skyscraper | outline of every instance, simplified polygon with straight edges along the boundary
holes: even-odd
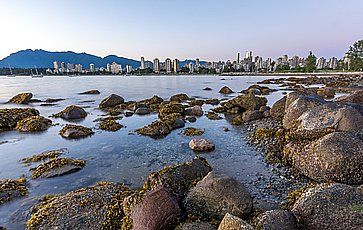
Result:
[[[171,73],[172,71],[172,63],[171,59],[167,58],[165,61],[165,65],[166,73]]]
[[[246,51],[246,53],[245,58],[249,60],[253,60],[252,59],[253,56],[252,51]]]
[[[55,61],[54,60],[53,65],[54,69],[58,71],[59,69],[59,62]]]
[[[188,66],[189,70],[189,73],[194,73],[194,65],[191,61]]]
[[[145,69],[145,61],[144,57],[141,57],[141,64],[140,69]]]
[[[160,71],[160,62],[158,58],[155,58],[153,61],[153,67],[154,73],[159,73]]]
[[[90,64],[90,72],[93,72],[91,73],[95,72],[95,65],[94,64]]]
[[[240,64],[240,53],[238,51],[237,56],[237,64]]]
[[[174,73],[178,73],[180,69],[179,60],[178,59],[174,59],[173,63],[173,67]]]

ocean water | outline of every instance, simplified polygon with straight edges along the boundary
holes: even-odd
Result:
[[[94,129],[95,133],[92,137],[79,140],[65,140],[58,133],[62,126],[71,122],[60,119],[52,118],[53,124],[58,124],[43,132],[35,134],[20,133],[16,131],[0,132],[0,179],[11,178],[18,178],[24,174],[29,180],[29,197],[18,199],[0,206],[0,226],[4,225],[11,229],[21,228],[22,222],[15,217],[24,202],[32,198],[46,194],[55,194],[67,192],[83,187],[92,185],[100,181],[122,182],[134,189],[141,186],[147,175],[168,165],[184,162],[195,158],[195,153],[187,147],[191,138],[181,134],[182,129],[175,130],[165,138],[155,139],[135,134],[133,131],[157,119],[157,114],[142,116],[123,117],[119,122],[126,127],[116,132],[101,131],[97,129],[97,124],[94,120],[107,114],[98,109],[99,102],[112,93],[120,95],[127,101],[132,100],[141,100],[157,95],[165,99],[177,93],[185,93],[189,96],[202,99],[213,98],[234,98],[238,93],[226,96],[218,93],[219,89],[224,86],[228,86],[237,93],[257,82],[269,78],[256,76],[240,77],[198,76],[151,76],[145,77],[99,76],[81,77],[46,77],[37,79],[28,77],[18,77],[14,78],[0,77],[0,108],[21,107],[33,107],[39,110],[42,116],[46,117],[62,110],[68,105],[78,105],[84,107],[88,114],[87,118],[77,123]],[[233,126],[225,120],[212,121],[203,116],[194,123],[187,123],[185,127],[193,127],[205,129],[203,137],[212,140],[216,145],[216,150],[210,153],[200,154],[207,159],[215,170],[233,177],[245,184],[254,196],[262,196],[258,187],[253,184],[260,176],[273,177],[274,173],[270,165],[266,164],[262,156],[252,147],[246,144],[244,139],[246,135],[241,127]],[[23,166],[19,160],[42,152],[61,148],[67,148],[69,152],[63,156],[87,160],[86,168],[78,172],[56,178],[31,180],[28,166]],[[32,92],[35,99],[60,98],[66,99],[50,107],[43,107],[38,103],[24,106],[5,104],[11,97],[22,92]],[[269,106],[282,97],[282,90],[267,96]],[[96,88],[102,93],[99,95],[79,95],[78,93]],[[212,107],[204,104],[203,108],[206,112]],[[203,91],[204,87],[211,87],[213,91]],[[222,127],[228,127],[231,132],[224,132]],[[275,197],[263,197],[268,200]],[[272,84],[268,87],[277,87]]]

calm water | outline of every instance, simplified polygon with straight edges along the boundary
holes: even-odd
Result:
[[[19,163],[20,159],[45,151],[62,148],[66,148],[70,151],[64,156],[87,160],[87,166],[79,172],[64,176],[50,179],[30,180],[30,198],[41,195],[62,193],[94,184],[99,181],[123,182],[133,188],[140,186],[148,174],[167,165],[191,160],[195,155],[188,147],[188,143],[191,138],[180,134],[181,130],[175,130],[165,138],[156,140],[134,134],[133,131],[157,119],[157,114],[124,118],[119,122],[127,127],[117,132],[109,132],[97,130],[97,124],[94,120],[105,114],[97,108],[100,101],[112,93],[119,94],[127,100],[140,100],[157,95],[166,99],[177,93],[185,93],[192,97],[204,99],[211,98],[226,98],[218,92],[220,88],[226,85],[236,92],[246,89],[251,85],[268,77],[225,77],[225,81],[218,76],[204,76],[132,77],[96,76],[92,77],[45,77],[41,79],[34,79],[27,77],[8,78],[0,76],[0,108],[21,107],[17,105],[2,104],[19,92],[32,92],[35,99],[58,98],[66,99],[51,107],[43,107],[38,104],[28,105],[39,110],[44,117],[60,111],[67,106],[74,104],[84,107],[88,114],[87,118],[79,123],[88,127],[93,127],[96,133],[92,137],[75,141],[65,140],[58,135],[59,129],[68,122],[61,119],[52,118],[53,122],[59,124],[39,134],[21,134],[16,131],[0,132],[0,178],[18,178],[22,175],[29,177],[29,168]],[[262,156],[244,142],[245,133],[239,127],[231,126],[226,120],[212,121],[202,116],[194,123],[187,123],[185,127],[189,126],[206,129],[203,137],[213,140],[216,145],[216,149],[213,153],[204,154],[215,170],[234,177],[247,185],[253,195],[260,196],[258,187],[250,185],[262,175],[268,177],[274,176],[270,166],[265,163]],[[24,201],[29,198],[24,198],[0,206],[0,226],[5,225],[12,229],[21,228],[19,223],[13,223],[14,213]],[[270,106],[282,96],[282,92],[275,92],[267,97]],[[78,93],[91,89],[97,89],[101,91],[101,95],[78,95]],[[214,91],[203,91],[204,87],[211,87]],[[232,131],[224,132],[222,127],[227,127]],[[203,109],[207,111],[212,107],[205,105]],[[233,97],[239,94],[233,94],[228,97]]]

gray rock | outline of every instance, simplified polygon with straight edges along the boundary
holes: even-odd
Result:
[[[247,111],[244,113],[243,114],[242,118],[244,122],[247,122],[257,120],[262,118],[263,117],[263,113],[257,110],[253,110],[255,111]]]
[[[363,229],[363,197],[362,193],[358,192],[357,189],[348,185],[340,184],[321,184],[314,188],[307,190],[298,200],[294,205],[292,211],[296,217],[302,229],[317,229],[321,230],[330,229],[340,230],[353,229]]]
[[[151,109],[149,108],[138,108],[137,110],[136,108],[135,114],[142,115],[146,115],[151,113]]]
[[[104,99],[103,99],[99,105],[99,108],[103,109],[104,108],[111,108],[124,103],[124,98],[120,96],[115,94],[111,94],[111,95]]]
[[[63,137],[66,138],[73,139],[77,139],[89,136],[95,133],[92,130],[92,129],[82,126],[78,125],[71,125],[67,124],[66,126],[61,129],[59,134]]]
[[[86,117],[87,116],[87,112],[82,108],[78,106],[72,105],[73,106],[69,106],[62,111],[54,115],[56,117],[60,117],[67,120],[78,119],[82,119]]]
[[[215,144],[213,142],[206,139],[193,139],[189,142],[189,146],[192,150],[197,151],[213,151],[215,148]]]
[[[83,95],[95,95],[100,94],[100,91],[96,90],[90,90],[86,91],[78,94]]]
[[[190,107],[192,108],[187,108],[185,111],[185,115],[188,116],[195,116],[199,117],[203,115],[204,114],[202,109],[201,106],[195,105],[197,106]]]
[[[175,230],[216,230],[216,227],[211,224],[207,222],[199,221],[188,221],[184,223],[183,223],[178,226],[177,226]]]
[[[285,96],[279,100],[272,106],[270,110],[270,114],[273,118],[278,119],[282,119],[284,117],[285,111],[286,96]]]
[[[256,224],[256,228],[262,230],[296,230],[298,229],[297,222],[294,216],[290,211],[284,210],[270,210],[272,211],[267,211],[261,214],[257,217]]]
[[[239,218],[228,213],[226,213],[218,228],[218,230],[253,230],[253,227],[249,224],[243,220]]]
[[[360,90],[348,95],[340,97],[334,100],[337,102],[344,103],[350,103],[363,104],[363,90]]]
[[[32,169],[32,177],[33,179],[42,178],[50,178],[65,175],[76,172],[84,168],[85,166],[85,161],[83,160],[76,160],[68,158],[54,158],[56,159],[51,159],[50,161],[43,163],[37,166],[36,168]]]
[[[213,219],[217,219],[221,220],[225,214],[229,213],[241,218],[245,218],[252,210],[253,203],[251,195],[243,185],[235,179],[222,175],[218,175],[212,171],[203,180],[199,181],[195,187],[190,190],[184,203],[188,214],[209,220]]]

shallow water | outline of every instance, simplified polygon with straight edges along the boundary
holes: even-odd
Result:
[[[48,179],[33,180],[29,179],[30,187],[30,198],[45,194],[54,194],[66,192],[79,188],[92,185],[99,181],[123,182],[133,188],[139,187],[148,174],[170,164],[180,163],[192,159],[196,154],[188,148],[188,143],[191,138],[180,134],[183,129],[175,130],[167,137],[157,140],[134,134],[133,131],[157,119],[157,114],[142,116],[125,117],[119,122],[127,127],[117,132],[109,132],[97,130],[97,124],[94,120],[106,114],[97,108],[100,101],[112,93],[119,94],[127,100],[140,100],[157,95],[165,99],[177,93],[185,93],[192,97],[205,99],[210,98],[227,98],[217,92],[225,85],[238,92],[257,82],[269,77],[229,77],[209,76],[127,77],[115,76],[94,76],[90,77],[46,77],[39,79],[33,79],[29,77],[22,77],[12,78],[0,77],[0,108],[21,107],[17,105],[3,104],[10,98],[20,92],[32,92],[35,99],[58,98],[65,98],[66,100],[58,102],[56,106],[44,107],[34,104],[27,106],[37,108],[44,117],[60,111],[67,106],[74,104],[83,106],[88,113],[87,118],[79,123],[95,129],[95,134],[89,138],[74,141],[66,140],[57,134],[64,124],[69,123],[61,119],[51,118],[54,123],[60,123],[39,134],[26,134],[15,131],[0,132],[0,179],[9,178],[18,178],[22,175],[29,177],[29,166],[23,166],[18,160],[45,151],[62,148],[66,148],[70,151],[64,156],[74,158],[85,159],[88,163],[83,170],[69,175]],[[245,134],[240,127],[230,125],[226,120],[212,121],[202,116],[194,123],[187,123],[185,127],[193,127],[206,129],[203,137],[213,140],[216,145],[216,150],[207,154],[202,154],[210,163],[216,171],[232,176],[247,185],[253,195],[268,200],[273,200],[277,198],[261,194],[259,188],[252,184],[257,181],[260,176],[269,177],[275,177],[274,173],[270,165],[266,164],[262,156],[254,149],[246,144],[244,140]],[[21,228],[21,223],[9,220],[11,216],[27,198],[23,198],[0,206],[0,226],[4,225],[11,229]],[[282,92],[278,91],[266,96],[270,105],[283,96]],[[78,95],[78,93],[91,89],[97,89],[101,91],[101,95]],[[214,91],[203,91],[204,87],[211,87]],[[204,105],[203,110],[208,111],[212,106]],[[222,127],[228,127],[231,132],[224,132]],[[239,94],[232,94],[227,97],[233,97]],[[268,87],[277,87],[272,84]]]

